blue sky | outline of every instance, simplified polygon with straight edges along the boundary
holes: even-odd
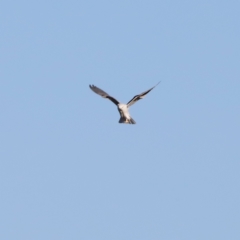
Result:
[[[239,1],[96,1],[2,1],[0,11],[0,111],[0,176],[1,208],[0,215],[0,239],[48,240],[52,239],[117,240],[127,239],[146,240],[164,240],[240,239],[240,79],[240,28]],[[123,102],[130,100],[133,96],[150,88],[160,81],[159,85],[142,100],[131,107],[131,114],[137,125],[118,124],[119,114],[115,106],[109,101],[99,97],[89,89],[88,84],[94,84]]]

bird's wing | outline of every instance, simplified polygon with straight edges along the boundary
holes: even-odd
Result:
[[[160,82],[155,85],[155,86],[148,90],[140,94],[133,97],[127,104],[128,108],[129,107],[135,103],[139,100],[145,97],[151,90],[157,86]]]
[[[110,100],[115,104],[118,105],[119,103],[116,99],[112,97],[108,94],[99,88],[93,85],[89,85],[90,89],[104,98],[106,98]]]

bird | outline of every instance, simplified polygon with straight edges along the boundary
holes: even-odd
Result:
[[[97,94],[103,97],[104,98],[108,99],[114,103],[116,105],[120,115],[119,123],[132,124],[136,124],[135,120],[131,117],[129,111],[129,107],[131,106],[139,100],[143,98],[153,89],[161,82],[158,82],[155,86],[146,91],[142,92],[143,93],[134,96],[127,104],[121,103],[113,97],[101,89],[97,87],[94,85],[89,85],[90,89]]]

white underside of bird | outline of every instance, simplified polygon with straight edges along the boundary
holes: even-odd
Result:
[[[131,118],[127,104],[120,103],[117,107],[121,117],[120,118],[119,123],[135,124],[136,122]]]

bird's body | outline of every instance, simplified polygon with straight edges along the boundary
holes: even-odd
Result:
[[[127,104],[119,103],[117,107],[121,117],[120,118],[119,123],[135,124],[136,122],[131,118]]]
[[[150,89],[140,94],[135,96],[126,104],[121,103],[99,88],[93,85],[89,85],[89,86],[91,89],[93,91],[103,97],[108,99],[114,103],[117,107],[120,114],[120,118],[119,123],[133,124],[137,124],[136,123],[131,117],[129,111],[129,107],[139,100],[143,98],[148,93],[159,84],[159,83]]]

